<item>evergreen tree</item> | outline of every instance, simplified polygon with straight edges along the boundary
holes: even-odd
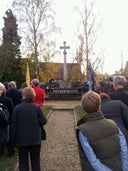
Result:
[[[11,11],[10,9],[6,11],[6,17],[4,17],[4,21],[3,36],[3,43],[2,45],[6,50],[3,57],[4,58],[6,59],[6,66],[2,76],[2,80],[5,81],[15,80],[18,83],[16,84],[20,84],[23,80],[22,70],[21,67],[20,62],[21,58],[20,47],[21,42],[20,39],[21,39],[18,34],[18,27],[16,23],[16,17],[13,15],[12,10]],[[4,60],[3,61],[4,63]]]

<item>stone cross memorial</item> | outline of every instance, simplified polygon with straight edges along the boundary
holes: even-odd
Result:
[[[70,49],[70,46],[66,46],[66,42],[65,41],[63,42],[64,46],[60,46],[60,49],[64,49],[63,53],[64,55],[64,65],[63,76],[63,80],[66,81],[67,81],[67,67],[66,56],[67,54],[66,49]]]

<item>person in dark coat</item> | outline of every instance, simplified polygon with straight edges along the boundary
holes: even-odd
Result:
[[[127,106],[120,100],[111,100],[108,94],[104,93],[102,93],[100,94],[101,100],[101,110],[103,113],[105,117],[106,118],[114,120],[120,129],[124,134],[127,142],[127,146],[128,144],[128,106]]]
[[[21,103],[22,98],[21,93],[21,92],[17,90],[16,82],[14,81],[10,81],[8,84],[8,89],[5,94],[5,96],[6,96],[12,99],[14,107],[18,104]]]
[[[40,171],[40,159],[41,139],[41,126],[47,123],[47,119],[39,105],[34,103],[33,100],[35,96],[35,93],[32,87],[27,87],[22,90],[22,98],[23,100],[21,104],[15,106],[13,113],[12,121],[11,126],[11,141],[18,147],[19,153],[19,170],[22,171],[29,171],[29,154],[30,152],[30,156],[32,171]]]
[[[78,141],[79,147],[79,151],[81,162],[82,171],[127,171],[128,165],[128,149],[125,138],[123,134],[114,121],[110,119],[106,119],[102,113],[100,107],[101,103],[101,99],[99,95],[93,91],[88,91],[90,92],[85,93],[82,98],[82,106],[85,112],[85,116],[78,121],[77,124],[78,127],[76,133]]]
[[[13,108],[13,104],[12,100],[8,97],[5,96],[6,89],[3,83],[0,82],[0,103],[7,107],[9,112],[9,125],[10,127],[10,123],[12,116]],[[3,155],[4,153],[5,147],[7,147],[8,152],[9,156],[13,156],[15,153],[15,151],[10,141],[6,142],[5,144],[1,144],[0,149],[0,155]]]
[[[113,82],[112,83],[114,91],[110,93],[109,94],[109,95],[112,100],[120,100],[125,104],[128,106],[128,93],[125,89],[126,81],[125,77],[121,76],[116,76],[113,78]]]

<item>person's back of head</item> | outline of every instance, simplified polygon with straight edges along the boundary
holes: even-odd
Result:
[[[122,76],[118,75],[120,76],[117,76],[113,77],[113,81],[112,85],[113,83],[113,87],[116,91],[118,88],[123,88],[124,87],[126,82],[126,78]]]
[[[8,89],[16,89],[17,88],[16,83],[15,81],[10,81],[8,84]]]
[[[82,104],[82,108],[88,113],[90,113],[97,112],[99,109],[99,107],[101,103],[101,99],[99,95],[100,94],[98,94],[93,91],[88,91],[90,92],[85,93],[82,98],[82,102],[81,100]]]
[[[7,91],[8,89],[8,83],[10,83],[6,81],[3,83],[6,89]]]
[[[22,89],[29,86],[28,85],[26,82],[25,83],[24,81],[21,85],[21,87]]]
[[[22,91],[22,99],[24,99],[33,100],[35,97],[35,93],[32,87],[25,87]]]
[[[40,85],[39,84],[39,80],[38,79],[34,79],[31,81],[31,85],[32,87]]]

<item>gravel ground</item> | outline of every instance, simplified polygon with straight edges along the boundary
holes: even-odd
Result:
[[[75,131],[76,123],[75,123],[73,110],[53,110],[49,117],[47,125],[45,127],[47,134],[47,140],[43,141],[42,140],[41,155],[41,171],[81,171],[80,161],[78,153],[78,146],[76,138]]]

